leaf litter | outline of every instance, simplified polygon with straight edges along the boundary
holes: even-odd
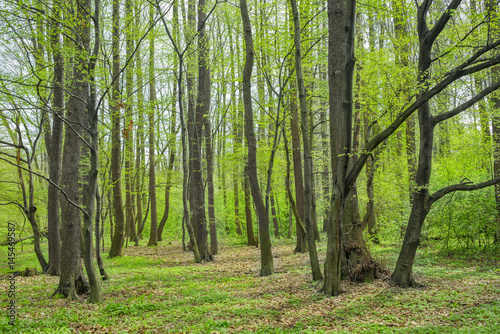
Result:
[[[492,330],[499,324],[500,296],[499,272],[494,270],[488,275],[478,275],[469,267],[451,269],[469,273],[456,279],[426,273],[426,267],[418,267],[418,279],[424,286],[416,289],[402,289],[392,284],[388,277],[368,283],[342,282],[343,294],[333,298],[327,297],[320,292],[322,282],[313,282],[307,254],[293,254],[293,245],[284,243],[273,247],[275,275],[260,278],[260,250],[254,247],[221,245],[219,253],[213,262],[195,264],[191,252],[183,252],[178,242],[153,248],[143,247],[125,247],[122,262],[139,258],[148,260],[145,266],[138,259],[135,268],[123,268],[112,260],[106,260],[113,277],[102,285],[105,301],[100,305],[87,304],[85,300],[71,301],[50,298],[58,283],[58,278],[45,275],[17,278],[18,298],[18,320],[26,324],[40,324],[34,328],[50,333],[50,326],[58,325],[75,333],[101,333],[224,332],[231,333],[281,330],[287,332],[377,332],[389,330],[408,330],[422,328],[460,328],[464,326],[474,326]],[[7,292],[7,279],[1,279],[0,288]],[[53,324],[49,319],[66,319],[58,324]],[[478,269],[484,264],[477,262]]]

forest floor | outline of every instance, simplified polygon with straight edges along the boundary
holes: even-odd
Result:
[[[9,287],[7,261],[0,262],[0,283],[2,314],[0,321],[0,332],[23,333],[237,333],[301,333],[316,332],[367,333],[500,333],[500,255],[444,256],[429,248],[420,249],[414,271],[415,277],[424,286],[416,289],[402,289],[393,285],[387,277],[368,283],[343,282],[344,294],[331,299],[320,293],[321,283],[312,281],[307,254],[294,254],[292,241],[279,241],[273,247],[275,274],[268,277],[259,277],[259,249],[235,243],[220,246],[220,252],[211,263],[194,264],[192,252],[183,252],[179,244],[173,242],[153,248],[144,246],[124,248],[124,257],[104,260],[110,279],[101,283],[105,300],[99,305],[86,303],[85,297],[78,301],[69,301],[50,297],[58,285],[58,278],[45,275],[30,277],[16,277],[16,326],[9,325],[6,315]],[[16,256],[16,271],[36,265],[31,245],[25,244],[22,251],[18,244]],[[376,259],[392,270],[397,254],[397,248],[376,246],[372,250]],[[323,262],[325,241],[319,243],[319,254]],[[7,257],[5,247],[1,247],[1,256]]]

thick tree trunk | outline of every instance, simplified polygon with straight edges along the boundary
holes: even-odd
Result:
[[[112,47],[113,59],[113,82],[111,92],[110,110],[111,114],[112,129],[111,140],[111,182],[113,189],[113,203],[115,223],[112,235],[112,241],[109,253],[110,258],[121,256],[125,234],[125,219],[123,209],[123,202],[121,182],[121,142],[120,138],[121,134],[120,113],[123,105],[120,99],[120,48],[119,44],[120,28],[120,11],[119,0],[113,1],[112,17],[113,33],[112,37],[113,43]]]
[[[273,261],[269,231],[269,217],[263,200],[258,181],[257,168],[257,151],[253,117],[251,94],[251,79],[254,57],[254,51],[251,24],[249,18],[247,4],[246,0],[240,0],[240,8],[243,25],[245,43],[246,55],[242,81],[243,83],[243,95],[245,114],[245,136],[247,140],[248,150],[248,166],[247,166],[250,188],[256,208],[259,224],[259,231],[261,250],[261,265],[260,276],[266,276],[271,275],[274,271]]]
[[[92,235],[95,212],[95,205],[98,192],[99,141],[98,118],[98,111],[96,101],[95,67],[100,48],[100,31],[99,27],[100,13],[99,15],[100,4],[100,0],[95,0],[95,6],[93,18],[95,33],[94,49],[88,65],[90,77],[90,95],[87,104],[87,113],[90,136],[89,154],[90,152],[90,168],[87,181],[84,187],[85,201],[85,207],[83,235],[83,254],[86,271],[89,279],[90,291],[90,296],[89,301],[93,303],[98,303],[102,301],[102,294],[99,279],[96,273],[93,261]],[[90,47],[90,31],[84,30],[89,35],[85,35],[84,39],[87,43],[84,44],[87,49]],[[90,0],[88,0],[87,5],[82,12],[90,13]]]
[[[53,52],[54,69],[53,90],[53,113],[52,128],[50,138],[48,145],[49,165],[49,178],[55,185],[59,185],[61,170],[61,159],[63,132],[63,124],[61,118],[64,117],[64,58],[62,54],[62,46],[60,32],[59,33],[60,25],[56,23],[55,29],[51,36],[51,40]],[[47,205],[48,233],[49,265],[46,270],[46,274],[58,276],[60,272],[61,244],[60,233],[59,190],[51,183],[48,187]],[[53,11],[54,22],[59,22],[61,16],[60,11],[61,2],[57,1],[53,5],[52,13]]]
[[[500,117],[497,115],[493,117],[493,154],[494,160],[493,167],[494,177],[500,177]],[[487,0],[487,10],[489,11],[493,29],[491,31],[492,37],[496,38],[500,38],[500,28],[498,25],[494,25],[494,22],[498,22],[499,17],[498,8],[495,4],[495,0]],[[500,65],[495,65],[491,71],[491,81],[496,82],[500,80]],[[500,183],[495,186],[495,198],[499,215],[500,215]],[[491,98],[494,110],[500,110],[500,97],[498,93]],[[498,223],[495,229],[495,240],[497,244],[500,244],[500,219],[498,219]],[[500,54],[499,50],[496,54]],[[489,133],[489,126],[488,131]]]
[[[335,171],[333,186],[332,203],[332,217],[328,232],[327,250],[325,264],[325,275],[323,293],[335,296],[341,293],[340,283],[341,271],[341,260],[343,248],[342,241],[342,229],[343,215],[346,198],[350,189],[346,189],[346,180],[351,148],[352,132],[352,89],[353,83],[352,78],[354,67],[354,42],[355,0],[350,0],[345,3],[340,0],[328,0],[329,40],[329,50],[328,54],[329,66],[328,70],[329,78],[330,120],[330,132],[332,167],[332,171]]]
[[[210,75],[208,67],[208,43],[205,31],[206,4],[205,0],[200,0],[198,4],[198,46],[199,50],[198,63],[198,94],[194,118],[192,142],[192,177],[191,175],[193,193],[191,206],[192,214],[192,223],[196,226],[198,250],[203,261],[212,261],[212,256],[208,244],[208,237],[207,222],[205,208],[205,197],[202,164],[202,158],[203,118],[208,112],[210,105]]]
[[[321,180],[322,180],[323,202],[324,207],[323,226],[323,232],[327,232],[327,227],[331,218],[331,214],[330,210],[331,206],[330,195],[330,169],[328,141],[328,128],[326,116],[326,112],[321,112],[320,117],[321,126],[322,132],[322,150],[324,162]],[[326,110],[326,103],[324,107]]]
[[[77,54],[74,59],[72,89],[68,104],[68,120],[72,127],[66,126],[63,153],[61,183],[61,187],[71,201],[77,205],[80,201],[80,195],[78,190],[79,182],[80,150],[82,143],[80,139],[83,135],[82,120],[88,119],[86,113],[89,86],[86,77],[88,66],[86,59],[85,50],[78,50]],[[55,293],[69,299],[76,299],[77,295],[89,292],[89,286],[83,274],[81,259],[81,214],[78,208],[70,204],[65,198],[61,198],[61,217],[62,223],[61,236],[62,242],[61,255],[61,272],[59,284]],[[78,39],[84,40],[84,46],[89,44],[89,25],[78,25],[75,29]],[[77,6],[77,22],[86,22],[85,13],[90,6],[90,0],[86,0]]]

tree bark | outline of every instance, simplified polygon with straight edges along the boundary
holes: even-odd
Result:
[[[86,59],[85,49],[81,49],[77,47],[77,51],[74,57],[72,90],[68,103],[68,122],[66,126],[63,153],[61,183],[61,187],[71,201],[78,204],[80,200],[80,195],[78,189],[79,181],[80,150],[82,143],[81,139],[83,132],[82,123],[87,117],[86,112],[89,87],[86,77],[88,66]],[[62,223],[61,236],[62,242],[61,255],[61,273],[58,287],[54,293],[69,299],[77,299],[78,295],[89,291],[89,285],[83,274],[81,259],[81,217],[79,209],[63,198],[61,202],[61,217]],[[83,47],[89,46],[89,24],[74,26],[76,34],[75,38],[82,41]],[[78,3],[76,22],[87,22],[86,17],[90,4],[90,0],[86,0]]]
[[[341,260],[343,248],[342,241],[342,227],[344,206],[351,186],[346,182],[352,136],[352,90],[353,82],[352,78],[354,67],[354,39],[355,1],[350,0],[345,3],[340,0],[328,0],[329,44],[328,61],[330,112],[330,132],[332,168],[335,172],[332,192],[332,217],[327,232],[328,236],[325,266],[325,275],[323,293],[335,296],[341,293],[340,283],[341,273]]]
[[[149,63],[149,74],[150,108],[148,118],[149,162],[149,194],[151,209],[151,226],[150,235],[148,243],[148,246],[156,246],[158,243],[158,234],[157,209],[156,186],[155,153],[155,132],[156,96],[156,84],[154,68],[155,56],[155,37],[153,32],[150,38]],[[153,21],[153,8],[150,6],[150,25]]]
[[[245,114],[245,135],[248,147],[248,164],[247,168],[252,196],[255,204],[259,223],[259,233],[261,249],[261,265],[260,276],[266,276],[271,275],[274,271],[273,261],[269,231],[269,217],[263,200],[258,181],[257,168],[256,145],[256,140],[254,128],[251,94],[251,79],[254,57],[254,51],[251,24],[248,13],[248,9],[246,0],[240,0],[240,8],[243,25],[245,44],[245,65],[243,71],[243,95]]]
[[[207,55],[209,51],[207,43],[205,30],[206,8],[206,4],[205,0],[199,0],[198,5],[198,47],[199,51],[198,60],[198,94],[194,117],[192,144],[192,174],[191,178],[192,182],[192,201],[191,206],[193,223],[196,227],[198,247],[202,261],[210,261],[213,259],[208,244],[208,237],[207,222],[205,208],[205,196],[202,166],[202,154],[201,150],[203,134],[203,118],[208,112],[210,105],[210,76]]]
[[[294,252],[303,253],[307,252],[307,241],[306,234],[299,228],[301,223],[305,222],[304,211],[304,188],[300,142],[299,119],[297,104],[296,100],[297,98],[297,90],[296,81],[292,80],[290,83],[290,107],[292,115],[291,122],[292,152],[293,169],[294,173],[295,197],[296,198],[295,203],[300,218],[300,222],[296,221],[296,231],[297,235],[296,246]]]
[[[304,214],[306,229],[306,236],[308,244],[310,261],[313,278],[313,280],[319,280],[323,278],[321,272],[318,260],[312,218],[312,206],[313,202],[312,186],[313,182],[312,165],[312,159],[310,143],[309,124],[309,115],[307,105],[305,84],[302,69],[302,61],[301,40],[300,33],[301,29],[300,22],[296,0],[290,0],[292,9],[294,25],[295,57],[295,66],[301,113],[301,125],[303,144],[304,170]]]
[[[57,1],[53,3],[52,14],[56,25],[51,35],[51,40],[53,52],[54,69],[53,90],[53,107],[52,128],[50,138],[48,145],[49,167],[49,179],[56,185],[60,184],[62,143],[63,135],[63,124],[61,118],[64,117],[64,58],[62,54],[62,45],[60,33],[60,24],[58,23],[61,18],[61,14],[60,9],[61,3]],[[48,187],[47,205],[48,233],[49,265],[45,272],[50,275],[58,276],[60,272],[61,246],[60,232],[59,191],[51,182]]]
[[[172,110],[170,135],[169,146],[170,151],[165,190],[165,202],[164,213],[158,227],[158,241],[162,241],[162,235],[164,227],[168,219],[170,206],[170,191],[172,184],[172,177],[174,164],[176,156],[176,136],[177,132],[176,123],[176,113],[177,113],[175,100],[178,94],[178,89],[176,84],[174,88],[173,106]],[[179,19],[178,12],[179,6],[177,0],[175,0],[173,4],[173,38],[175,43],[178,43],[179,35]],[[178,74],[179,61],[176,57],[174,60],[174,77]]]
[[[247,168],[245,168],[244,177],[244,181],[243,179],[244,184],[245,206],[246,229],[247,233],[247,246],[258,246],[258,243],[254,235],[253,226],[252,213],[250,193],[248,177],[247,172]]]
[[[113,27],[112,40],[113,66],[112,70],[113,74],[113,81],[111,91],[111,96],[110,107],[112,127],[111,142],[111,182],[113,189],[113,202],[115,225],[112,234],[112,241],[109,253],[110,258],[121,256],[124,242],[125,232],[125,219],[123,209],[123,202],[121,182],[121,137],[120,110],[123,106],[120,97],[120,48],[119,44],[120,28],[120,11],[119,0],[113,1],[112,16]]]
[[[125,213],[126,237],[135,241],[136,237],[135,220],[135,210],[133,196],[133,191],[134,187],[133,180],[134,169],[133,165],[134,155],[133,147],[134,139],[134,124],[132,115],[135,103],[134,101],[133,62],[134,41],[132,28],[133,24],[133,14],[131,0],[125,0],[125,10],[126,26],[125,30],[126,40],[126,59],[130,62],[125,71],[125,88],[126,92],[125,111],[125,121],[124,128],[126,132],[122,133],[125,145],[125,200]]]

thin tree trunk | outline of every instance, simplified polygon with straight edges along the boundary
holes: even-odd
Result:
[[[271,208],[271,213],[273,222],[274,232],[274,237],[278,239],[280,238],[280,234],[279,227],[276,210],[275,203],[275,198],[274,194],[271,194],[270,198]]]
[[[120,111],[123,105],[120,99],[120,47],[119,43],[120,29],[120,11],[119,0],[113,1],[112,18],[112,24],[113,28],[112,39],[113,66],[112,70],[113,74],[113,84],[111,90],[111,96],[110,107],[112,127],[111,142],[111,182],[113,189],[113,206],[114,210],[115,226],[112,233],[112,241],[109,253],[110,258],[121,256],[124,242],[125,232],[125,219],[123,209],[123,202],[121,182],[121,142],[120,138],[121,134]]]
[[[156,246],[158,243],[157,231],[158,227],[157,216],[156,182],[155,159],[155,132],[156,96],[156,83],[154,70],[155,56],[155,37],[153,32],[150,38],[149,63],[149,78],[150,82],[149,86],[150,96],[150,108],[148,118],[149,160],[149,194],[151,209],[151,224],[150,237],[148,242],[148,246]],[[153,7],[150,7],[150,25],[153,21]]]
[[[312,159],[310,143],[309,124],[309,115],[307,105],[307,99],[302,67],[302,57],[300,33],[301,29],[300,22],[296,0],[290,0],[293,14],[295,37],[295,66],[301,113],[301,126],[303,143],[304,169],[304,214],[307,233],[306,233],[308,244],[311,267],[313,280],[319,280],[323,278],[321,272],[318,260],[313,226],[312,215],[313,196],[312,191],[313,176],[312,171]]]
[[[173,102],[171,122],[169,146],[170,152],[167,173],[165,192],[165,204],[164,213],[158,227],[158,241],[162,241],[162,235],[164,227],[168,219],[170,206],[170,191],[172,184],[172,177],[176,154],[176,137],[177,133],[176,122],[176,105],[175,101],[178,94],[178,89],[176,84],[173,91]],[[177,0],[175,0],[173,4],[173,36],[174,42],[178,44],[179,34],[179,19],[178,12],[179,6]],[[174,58],[174,75],[177,75],[178,71],[178,58]]]
[[[247,246],[258,246],[258,243],[254,235],[253,227],[252,212],[249,184],[247,172],[247,168],[245,168],[244,177],[244,181],[243,179],[244,184],[245,204],[246,232],[247,230]]]
[[[204,122],[205,141],[207,161],[207,173],[208,207],[209,222],[210,238],[210,250],[212,255],[216,255],[218,252],[217,231],[216,228],[215,205],[214,190],[213,167],[213,161],[211,128],[209,119],[208,114],[204,116]]]
[[[144,126],[144,99],[143,80],[142,53],[137,48],[135,58],[136,63],[137,97],[137,108],[138,120],[136,140],[136,164],[135,191],[137,212],[134,224],[137,224],[137,231],[135,239],[135,245],[139,246],[139,240],[143,238],[139,232],[143,218],[143,198],[144,194],[143,189],[145,172],[143,166],[145,162],[145,149]],[[135,11],[136,18],[135,21],[135,27],[134,31],[136,35],[136,42],[139,48],[140,42],[138,35],[140,24],[140,19],[139,10],[136,6]]]
[[[261,250],[261,265],[260,276],[266,276],[271,275],[274,271],[273,261],[269,231],[269,222],[267,210],[263,200],[258,181],[257,169],[256,144],[252,107],[251,92],[251,79],[254,57],[254,51],[251,24],[249,18],[247,4],[246,0],[240,0],[240,8],[243,25],[246,55],[242,81],[243,83],[243,95],[245,114],[245,135],[247,140],[248,150],[248,170],[249,182],[259,221],[259,231]]]
[[[134,187],[133,180],[133,175],[134,171],[133,164],[134,157],[133,150],[134,136],[132,115],[134,103],[133,60],[132,54],[134,47],[132,26],[133,26],[132,20],[133,16],[132,5],[131,0],[125,0],[125,5],[126,27],[125,31],[126,39],[126,60],[130,59],[130,63],[125,70],[125,86],[127,98],[125,102],[125,122],[124,127],[126,131],[123,135],[125,144],[125,193],[126,197],[125,206],[126,230],[126,236],[132,240],[136,240],[135,217],[135,211],[133,197],[133,191]]]
[[[102,259],[100,243],[101,243],[102,231],[101,226],[101,217],[102,205],[101,198],[99,192],[99,188],[97,188],[96,193],[96,202],[95,225],[95,248],[96,258],[100,274],[103,280],[109,279],[109,275],[105,272],[104,263]]]

